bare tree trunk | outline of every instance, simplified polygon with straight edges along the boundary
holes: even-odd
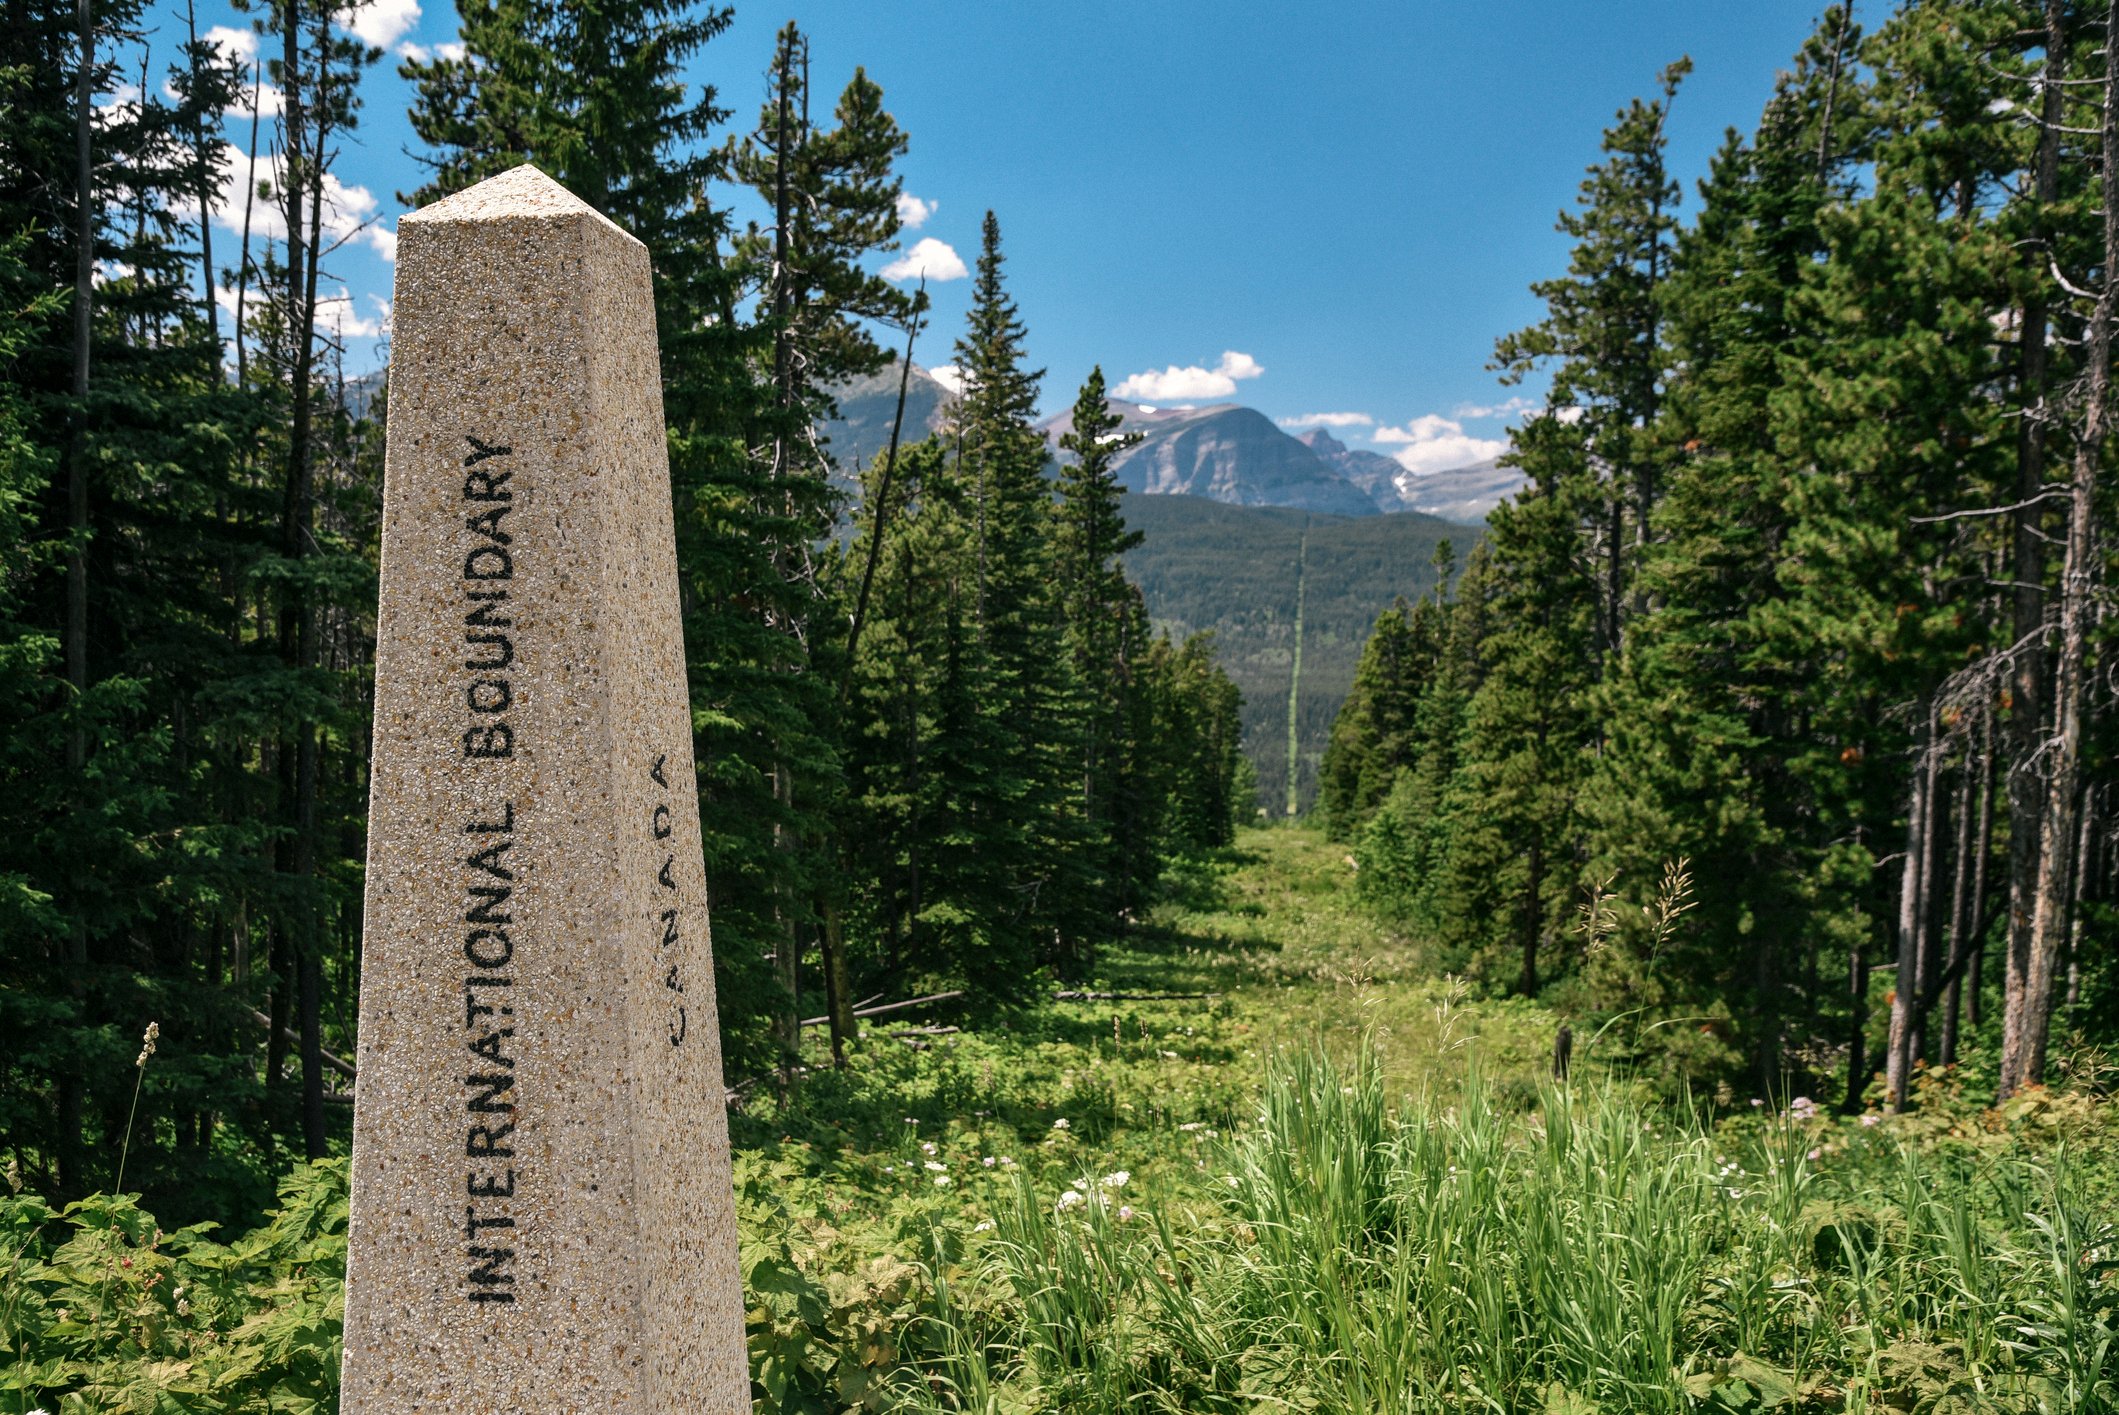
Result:
[[[2086,393],[2082,423],[2076,437],[2069,490],[2069,520],[2060,582],[2059,643],[2053,686],[2054,720],[2044,813],[2039,823],[2039,861],[2016,1052],[2003,1058],[2002,1094],[2044,1081],[2055,969],[2066,932],[2078,820],[2087,678],[2085,663],[2096,568],[2094,511],[2097,475],[2107,434],[2114,294],[2119,290],[2119,96],[2119,0],[2110,0],[2106,13],[2105,69],[2101,120],[2103,236],[2102,282],[2088,326]]]
[[[2091,877],[2095,839],[2096,805],[2093,791],[2086,789],[2083,794],[2077,853],[2073,872],[2068,925],[2066,985],[2063,1005],[2072,1008],[2079,1004],[2081,993],[2081,959],[2082,907]]]
[[[1831,137],[1840,83],[1843,56],[1851,19],[1851,3],[1837,7],[1833,47],[1830,54],[1827,96],[1821,119],[1816,165],[1817,181],[1822,188],[1829,175]]]
[[[1991,810],[1991,786],[1986,715],[1982,712],[1980,736],[1976,744],[1968,743],[1958,791],[1956,842],[1948,946],[1951,966],[1956,969],[1959,959],[1979,946],[1974,934],[1983,908],[1984,855]],[[1946,994],[1937,1057],[1941,1065],[1952,1066],[1957,1060],[1963,993],[1961,969],[1950,980]]]
[[[784,900],[778,910],[779,933],[775,948],[776,970],[785,994],[780,1001],[784,1009],[774,1028],[781,1047],[783,1079],[791,1080],[800,1050],[799,997],[801,944],[794,915]],[[792,778],[784,763],[775,762],[772,769],[775,800],[784,811],[792,811]],[[784,821],[774,826],[775,849],[784,856],[794,850],[793,831]]]
[[[1621,632],[1621,605],[1623,594],[1623,573],[1624,501],[1616,487],[1609,508],[1609,542],[1606,572],[1609,607],[1605,648],[1607,661],[1615,659],[1619,651]]]
[[[1905,1109],[1915,1042],[1920,1024],[1920,992],[1925,960],[1933,833],[1931,828],[1938,766],[1933,699],[1924,704],[1908,815],[1907,842],[1900,889],[1897,961],[1891,1007],[1886,1070],[1886,1106],[1894,1113]]]
[[[846,668],[839,695],[843,704],[851,687],[859,640],[865,621],[874,579],[881,557],[908,390],[913,348],[921,321],[916,308],[907,331],[907,342],[889,442],[872,512],[864,567],[848,635]],[[924,295],[925,275],[920,281],[920,291]]]
[[[92,100],[95,60],[93,19],[89,0],[77,0],[78,44],[76,91],[77,218],[71,389],[75,407],[69,452],[66,608],[66,671],[76,714],[88,687],[87,545],[89,536],[87,401],[90,383],[95,220]],[[84,1184],[81,1144],[84,1080],[69,1068],[60,1076],[58,1089],[59,1167],[61,1187],[70,1192]],[[88,932],[78,902],[65,949],[69,986],[78,1009],[85,1007],[88,958]],[[87,748],[86,730],[77,716],[66,737],[68,775],[79,782],[85,779]]]
[[[290,419],[282,505],[281,554],[296,568],[306,560],[313,529],[313,398],[316,298],[326,113],[320,73],[314,102],[305,101],[301,63],[301,9],[291,2],[283,13],[284,200],[288,232],[288,330],[293,342],[289,392]],[[282,775],[287,786],[288,868],[292,886],[285,930],[292,973],[280,985],[293,988],[299,1038],[303,1137],[306,1156],[313,1161],[328,1154],[323,1108],[323,1065],[321,1055],[321,968],[315,899],[318,769],[315,725],[303,721],[294,725],[283,748]],[[279,610],[279,641],[283,664],[299,674],[315,665],[315,606],[298,568]]]
[[[844,1068],[846,1044],[857,1036],[858,1022],[853,1016],[854,1004],[850,994],[850,981],[844,945],[843,914],[836,900],[826,901],[823,912],[822,944],[831,1048],[834,1067]]]
[[[210,139],[203,110],[197,110],[194,138],[196,145],[195,185],[199,207],[199,229],[203,283],[202,306],[204,318],[216,337],[210,342],[216,375],[219,376],[219,332],[216,303],[216,280],[212,255],[211,226],[212,195],[207,151]],[[200,83],[197,48],[196,0],[186,0],[188,49],[191,59],[192,101],[196,106]]]
[[[234,316],[234,333],[237,370],[237,386],[241,389],[247,382],[246,318],[250,267],[249,247],[257,186],[256,167],[262,100],[262,60],[253,62],[254,81],[244,213],[237,268],[238,276]]]
[[[1995,721],[1991,703],[1982,714],[1982,766],[1977,847],[1971,916],[1976,933],[1970,942],[1972,948],[1966,982],[1967,1000],[1966,1018],[1970,1026],[1977,1027],[1982,1023],[1984,1011],[1982,971],[1989,923],[1987,908],[1995,810]]]
[[[1538,987],[1538,955],[1543,923],[1542,896],[1544,865],[1542,842],[1534,842],[1531,847],[1528,874],[1526,910],[1521,960],[1517,990],[1524,997],[1535,997]]]
[[[2031,963],[2032,919],[2039,859],[2041,793],[2035,767],[2045,715],[2044,589],[2045,563],[2042,503],[2032,504],[2044,488],[2047,444],[2048,314],[2042,271],[2053,254],[2046,234],[2047,215],[2058,196],[2058,150],[2066,58],[2065,0],[2047,0],[2041,119],[2033,172],[2034,213],[2041,238],[2032,244],[2031,257],[2038,271],[2023,306],[2017,494],[2012,561],[2012,631],[2015,643],[2009,726],[2011,752],[2008,778],[2010,906],[2004,988],[2000,1094],[2009,1095],[2022,1079]]]
[[[1849,953],[1849,993],[1850,1015],[1846,1085],[1844,1108],[1850,1112],[1860,1109],[1869,1077],[1869,1064],[1867,1054],[1867,1009],[1870,980],[1866,950],[1857,944]]]

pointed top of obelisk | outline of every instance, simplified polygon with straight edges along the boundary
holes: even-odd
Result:
[[[629,234],[534,165],[525,163],[429,204],[402,218],[405,223],[476,222],[526,218],[542,220],[587,215],[632,239]]]

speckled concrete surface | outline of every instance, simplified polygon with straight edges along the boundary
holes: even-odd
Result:
[[[423,1412],[749,1411],[742,1302],[683,656],[649,264],[644,247],[533,168],[520,167],[402,219],[396,277],[342,1404],[347,1415]]]

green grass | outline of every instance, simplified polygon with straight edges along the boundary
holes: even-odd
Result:
[[[742,1186],[749,1229],[817,1290],[851,1291],[857,1264],[887,1253],[904,1266],[890,1353],[845,1385],[844,1343],[825,1326],[754,1320],[754,1347],[800,1369],[771,1408],[1020,1411],[2101,1411],[2119,1408],[2114,1212],[2119,1133],[2107,1106],[2083,1096],[2038,1096],[2007,1113],[1982,1114],[1937,1079],[1916,1118],[1753,1111],[1721,1119],[1660,1108],[1637,1078],[1582,1075],[1558,1089],[1545,1072],[1556,1019],[1531,1002],[1471,999],[1353,905],[1346,853],[1303,829],[1247,832],[1237,853],[1180,878],[1151,929],[1102,955],[1100,989],[1215,992],[1213,999],[1051,1004],[915,1054],[874,1039],[848,1074],[815,1078],[787,1109],[746,1117]]]

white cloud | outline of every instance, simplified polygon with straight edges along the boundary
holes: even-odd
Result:
[[[961,369],[953,364],[943,364],[927,370],[929,375],[953,395],[961,395],[964,387],[964,379]]]
[[[281,90],[269,83],[254,82],[241,88],[237,104],[224,111],[228,114],[248,118],[254,102],[260,118],[280,117],[284,110],[284,97]]]
[[[1506,439],[1485,439],[1467,435],[1458,421],[1434,413],[1410,420],[1404,427],[1382,426],[1371,437],[1378,444],[1399,446],[1400,450],[1392,454],[1399,463],[1417,476],[1468,465],[1498,456],[1507,449]]]
[[[1225,398],[1235,394],[1237,381],[1259,377],[1265,370],[1251,355],[1235,351],[1224,351],[1216,367],[1210,370],[1199,366],[1170,366],[1160,371],[1149,371],[1132,375],[1120,382],[1113,391],[1114,396],[1127,400],[1165,402]]]
[[[1452,416],[1461,419],[1485,419],[1513,417],[1530,411],[1540,406],[1535,400],[1515,395],[1499,404],[1484,405],[1465,403],[1453,408]]]
[[[1345,428],[1374,425],[1375,419],[1370,415],[1358,412],[1322,412],[1278,419],[1278,425],[1284,427],[1317,427]]]
[[[336,295],[320,295],[317,304],[317,323],[320,330],[328,331],[340,340],[375,337],[384,333],[389,313],[389,304],[378,297],[370,296],[370,300],[377,308],[376,317],[368,318],[361,315],[350,292],[342,284]]]
[[[430,62],[433,56],[432,50],[415,42],[406,41],[398,45],[396,52],[399,57],[414,63],[423,64]]]
[[[215,291],[216,303],[222,312],[233,317],[237,308],[238,289],[234,286],[220,286]],[[254,280],[243,291],[243,305],[254,311],[267,304],[268,294]]]
[[[224,58],[242,61],[246,66],[256,57],[258,48],[258,34],[251,28],[216,25],[209,28],[203,37],[206,42],[214,46]]]
[[[924,277],[932,283],[965,278],[969,272],[963,261],[950,245],[937,239],[929,237],[921,239],[906,253],[883,267],[880,273],[885,279],[896,282],[905,282]]]
[[[450,41],[435,45],[435,52],[439,57],[454,62],[463,60],[468,52],[461,42]]]
[[[325,247],[362,239],[387,261],[395,257],[396,234],[393,226],[382,223],[379,201],[367,187],[343,183],[333,174],[325,173],[322,218]],[[283,168],[278,156],[263,157],[254,167],[246,153],[232,144],[223,144],[224,176],[209,213],[215,225],[237,235],[242,231],[246,190],[261,179],[277,190]],[[251,204],[250,226],[253,239],[283,240],[287,231],[278,196],[259,195]],[[179,217],[196,217],[196,202],[182,201],[174,203]]]
[[[901,224],[906,229],[919,229],[934,214],[938,204],[901,191],[896,199],[896,211]]]
[[[417,0],[367,0],[349,9],[336,12],[334,20],[367,44],[384,49],[392,47],[411,30],[420,17],[421,8]]]

